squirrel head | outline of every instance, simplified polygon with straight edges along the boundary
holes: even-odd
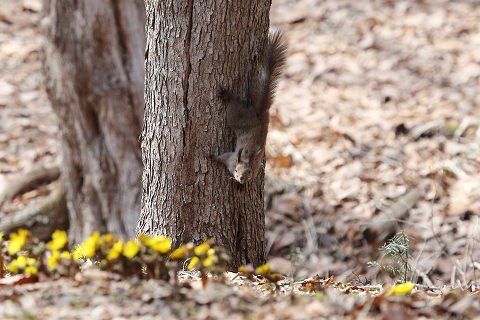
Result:
[[[243,149],[242,150],[241,148],[237,154],[234,171],[233,174],[235,180],[241,184],[243,184],[251,178],[251,171],[252,173],[251,166],[249,162],[250,161],[242,161],[242,157]]]
[[[251,172],[252,172],[250,164],[242,162],[240,162],[236,164],[234,172],[234,179],[238,182],[242,184],[243,184],[251,178]]]

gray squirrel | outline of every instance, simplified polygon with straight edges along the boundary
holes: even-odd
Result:
[[[217,161],[223,163],[236,181],[242,184],[250,180],[258,174],[263,162],[269,122],[269,110],[273,101],[277,84],[286,61],[287,46],[280,32],[274,32],[269,35],[267,44],[264,53],[260,58],[259,72],[250,79],[249,88],[245,97],[221,86],[217,89],[217,95],[226,106],[227,124],[234,132],[236,137],[235,151],[212,157]]]

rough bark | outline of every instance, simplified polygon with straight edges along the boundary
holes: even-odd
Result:
[[[255,55],[263,49],[268,35],[270,2],[253,0],[205,1],[182,0],[178,1],[146,0],[147,24],[145,113],[142,137],[142,153],[144,166],[143,181],[142,210],[137,233],[161,234],[173,237],[176,243],[199,242],[207,238],[213,238],[228,250],[233,258],[232,268],[244,263],[258,264],[263,262],[265,249],[264,234],[263,187],[264,175],[263,171],[254,181],[242,186],[233,181],[224,167],[210,160],[209,156],[233,150],[234,134],[226,128],[224,107],[214,94],[220,84],[244,93],[247,87],[247,74],[251,70]]]
[[[54,110],[58,117],[60,132],[62,164],[62,174],[65,183],[70,222],[70,236],[77,242],[94,230],[114,232],[120,236],[131,237],[135,235],[135,226],[140,209],[142,165],[138,138],[140,133],[143,115],[144,49],[144,5],[142,0],[115,0],[107,1],[71,0],[44,0],[44,17],[41,22],[46,36],[44,51],[44,63],[47,91]]]

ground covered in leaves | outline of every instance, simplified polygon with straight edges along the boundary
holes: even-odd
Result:
[[[180,277],[189,285],[176,287],[159,280],[128,281],[120,280],[111,274],[93,271],[87,271],[73,279],[63,279],[51,282],[10,286],[0,290],[0,314],[1,318],[20,319],[157,319],[251,319],[315,319],[356,318],[373,319],[379,317],[384,319],[431,318],[473,319],[480,313],[480,303],[478,297],[459,290],[432,292],[421,290],[410,295],[385,297],[369,287],[351,286],[340,287],[317,285],[316,293],[306,293],[300,290],[304,284],[285,285],[279,293],[257,281],[248,281],[231,273],[225,284],[210,281],[204,289],[196,273],[186,273]]]
[[[272,112],[272,127],[268,138],[266,188],[268,247],[273,265],[298,281],[317,274],[324,280],[335,274],[335,279],[358,289],[343,294],[344,289],[318,284],[314,293],[301,293],[292,281],[285,285],[286,294],[278,294],[258,281],[251,282],[236,278],[236,285],[210,283],[204,290],[193,272],[183,275],[193,289],[175,287],[158,281],[112,280],[116,276],[105,273],[82,273],[75,279],[62,279],[51,282],[0,287],[0,316],[16,318],[150,318],[160,314],[165,318],[310,319],[316,317],[365,317],[404,318],[408,317],[473,318],[479,314],[478,295],[468,294],[480,287],[479,214],[480,208],[480,7],[476,1],[341,1],[273,0],[272,24],[286,32],[290,46],[287,70]],[[58,150],[55,119],[43,88],[40,63],[39,0],[2,0],[0,7],[0,188],[12,176],[37,164],[50,164],[57,161]],[[386,234],[401,230],[410,237],[410,280],[419,284],[414,295],[387,298],[364,293],[371,284],[393,283],[394,279],[377,268],[368,268],[368,262],[390,263],[378,250],[386,240]],[[0,219],[50,191],[48,186],[25,194],[0,209]],[[373,228],[373,221],[379,221],[380,228]]]

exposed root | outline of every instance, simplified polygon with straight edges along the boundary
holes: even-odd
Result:
[[[9,181],[4,189],[0,191],[0,208],[7,202],[12,200],[15,196],[33,189],[40,184],[47,183],[55,180],[59,178],[60,174],[60,170],[58,166],[48,168],[41,166],[36,166],[31,170],[25,173],[20,174]]]
[[[32,234],[42,240],[48,239],[53,231],[57,229],[61,229],[64,230],[68,228],[68,214],[65,195],[65,187],[61,178],[56,184],[51,193],[46,197],[32,203],[25,208],[17,212],[9,214],[9,215],[0,221],[0,232],[8,233],[20,228],[28,228]]]

